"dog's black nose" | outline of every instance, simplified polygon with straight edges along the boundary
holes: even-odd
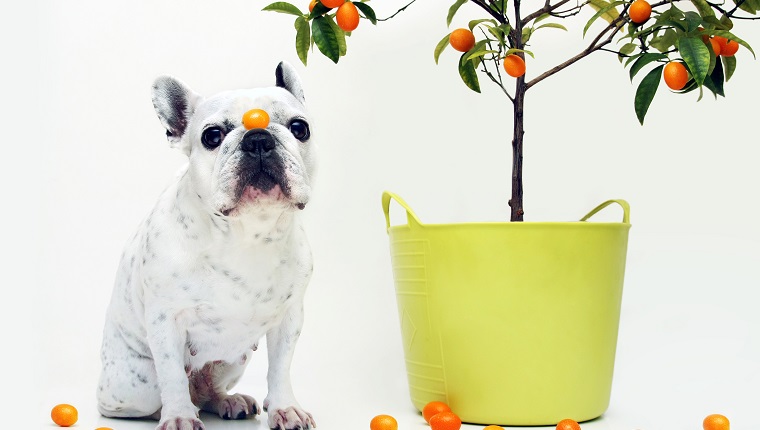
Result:
[[[252,129],[245,134],[241,143],[241,148],[243,151],[255,154],[265,154],[273,150],[276,146],[276,142],[273,136],[266,129]]]

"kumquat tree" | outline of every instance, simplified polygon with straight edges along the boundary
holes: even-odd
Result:
[[[522,176],[524,121],[524,105],[526,94],[534,86],[597,51],[604,51],[614,54],[628,71],[631,81],[637,74],[647,72],[635,91],[634,110],[641,125],[662,80],[672,92],[683,94],[698,91],[699,101],[706,89],[716,96],[724,96],[724,87],[737,68],[736,52],[743,48],[755,56],[752,47],[732,31],[735,20],[759,20],[760,0],[661,0],[650,3],[646,0],[550,0],[526,2],[532,10],[526,11],[522,0],[456,0],[448,10],[447,22],[449,26],[459,10],[466,5],[482,9],[482,18],[470,21],[468,27],[456,29],[445,35],[433,50],[436,63],[444,50],[450,47],[462,53],[458,62],[458,70],[464,84],[474,91],[481,92],[479,76],[485,76],[500,89],[513,105],[513,138],[512,195],[509,202],[512,221],[522,221],[524,215]],[[303,12],[295,5],[285,2],[274,2],[263,10],[295,15],[296,51],[304,65],[313,46],[336,64],[346,53],[347,38],[363,18],[373,24],[394,18],[418,0],[413,0],[386,19],[379,19],[368,1],[312,0],[307,11]],[[543,28],[567,29],[561,22],[577,15],[589,7],[594,13],[582,29],[587,45],[579,52],[553,67],[526,79],[526,57],[535,57],[530,43],[532,34]]]

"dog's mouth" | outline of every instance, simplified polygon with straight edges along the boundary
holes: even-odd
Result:
[[[233,216],[238,215],[243,208],[252,205],[277,204],[292,206],[300,210],[305,209],[305,202],[290,202],[290,191],[285,181],[276,179],[278,175],[274,175],[264,171],[260,171],[255,174],[243,175],[240,182],[241,184],[236,193],[233,206],[221,209],[221,213],[225,216]]]

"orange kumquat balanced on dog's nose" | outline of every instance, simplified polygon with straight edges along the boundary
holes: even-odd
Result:
[[[261,109],[252,109],[243,114],[242,121],[245,128],[249,130],[256,128],[266,128],[269,124],[270,119],[268,113]]]

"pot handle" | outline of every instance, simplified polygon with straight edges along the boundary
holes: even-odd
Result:
[[[402,206],[406,211],[408,224],[411,226],[420,226],[422,223],[406,202],[396,194],[385,190],[382,195],[382,205],[386,221],[386,232],[390,227],[390,214],[389,216],[390,203],[392,199]]]
[[[630,224],[630,207],[627,201],[620,199],[612,199],[614,200],[609,200],[601,204],[592,210],[579,221],[586,221],[594,215],[611,204],[616,203],[622,207],[623,211],[623,218],[622,223],[626,224]]]

